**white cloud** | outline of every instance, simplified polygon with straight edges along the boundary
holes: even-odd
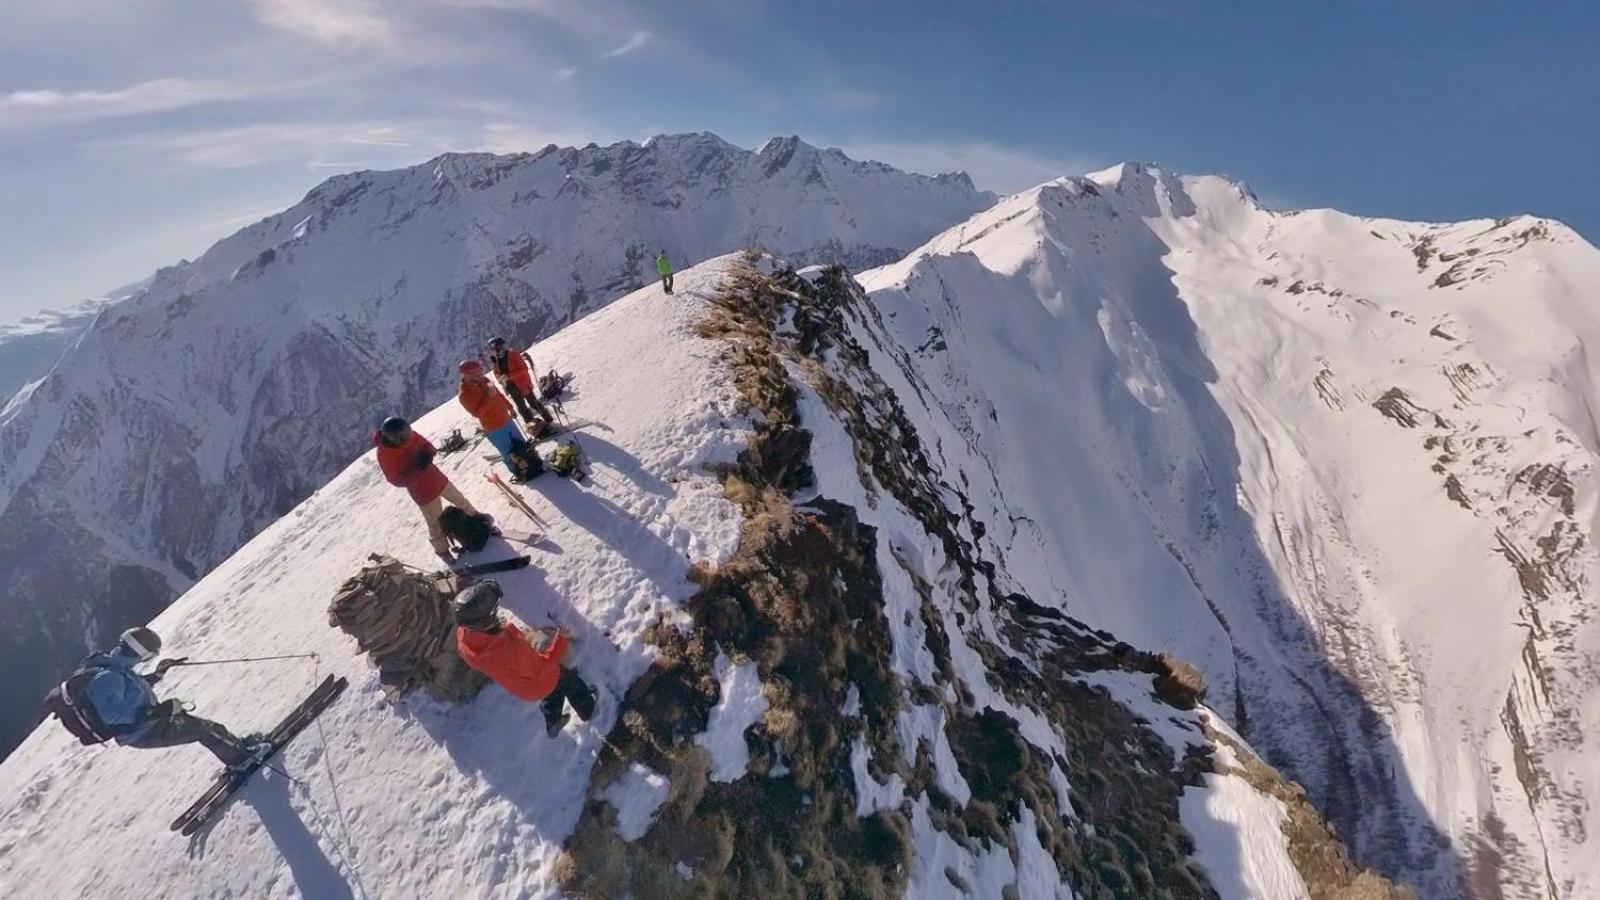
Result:
[[[632,53],[644,47],[654,39],[654,35],[650,31],[639,30],[633,32],[625,42],[618,46],[599,55],[599,59],[608,59],[621,57]]]
[[[579,72],[580,68],[576,66],[568,66],[556,70],[555,75],[556,79],[562,81],[569,80]]]
[[[160,112],[211,103],[246,99],[254,92],[222,83],[202,83],[181,79],[170,78],[147,81],[114,90],[86,90],[66,91],[54,89],[18,90],[0,96],[0,130],[42,123],[65,121],[87,121]]]
[[[399,27],[385,16],[379,5],[368,0],[252,0],[251,4],[258,19],[263,23],[317,42],[330,45],[393,48],[399,45]]]
[[[448,130],[423,123],[361,123],[287,122],[169,133],[159,133],[96,141],[84,146],[93,151],[147,155],[209,168],[240,168],[274,162],[303,161],[310,168],[342,167],[352,169],[378,165],[420,161],[449,148]]]
[[[932,174],[955,171],[966,171],[980,188],[1006,193],[1025,189],[1063,175],[1084,173],[1103,167],[1103,163],[1083,158],[1045,156],[1029,151],[988,142],[892,141],[863,140],[840,143],[841,149],[854,157],[881,161],[906,170]]]

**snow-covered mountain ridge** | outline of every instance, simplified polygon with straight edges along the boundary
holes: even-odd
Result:
[[[27,384],[43,376],[77,336],[83,332],[106,307],[135,295],[147,285],[145,281],[120,288],[101,297],[89,299],[65,308],[40,312],[10,324],[0,324],[0,410],[5,406],[16,392]]]
[[[1127,164],[1087,178],[1068,178],[1010,198],[894,264],[861,276],[886,336],[863,342],[929,448],[933,466],[975,509],[1023,590],[1140,646],[1167,648],[1204,670],[1216,704],[1269,760],[1295,774],[1361,860],[1436,897],[1586,897],[1600,891],[1591,842],[1600,777],[1591,736],[1600,727],[1594,614],[1595,378],[1600,252],[1559,223],[1530,218],[1437,225],[1359,218],[1325,210],[1286,214],[1264,211],[1244,188],[1219,178],[1182,178]]]
[[[919,177],[782,137],[751,153],[704,133],[517,155],[449,154],[416,168],[334,176],[290,209],[241,230],[195,260],[156,272],[145,291],[111,309],[0,417],[0,642],[15,674],[0,691],[0,750],[31,728],[40,692],[93,644],[152,614],[266,525],[285,513],[365,449],[373,417],[428,409],[453,391],[455,361],[477,355],[492,334],[532,342],[654,278],[653,255],[664,248],[679,265],[755,244],[800,260],[829,259],[856,265],[882,263],[994,201],[963,176]]]
[[[725,258],[683,274],[675,297],[649,287],[539,344],[537,352],[574,377],[573,415],[594,421],[581,436],[597,472],[586,487],[546,474],[525,491],[553,526],[534,567],[502,576],[511,610],[535,625],[557,620],[577,633],[575,665],[601,689],[597,719],[547,739],[536,709],[494,688],[459,708],[415,695],[392,702],[350,638],[328,624],[326,604],[370,551],[423,562],[429,550],[411,502],[362,458],[214,571],[154,622],[173,653],[208,659],[314,649],[319,660],[176,672],[162,689],[194,699],[198,711],[245,729],[270,719],[328,670],[350,677],[351,691],[279,758],[293,782],[267,771],[206,831],[186,842],[162,828],[213,767],[201,751],[81,748],[47,725],[0,766],[0,883],[9,894],[209,896],[943,896],[1404,897],[1379,877],[1356,869],[1295,788],[1261,764],[1218,716],[1196,703],[1195,678],[1178,663],[1129,646],[1021,593],[974,510],[963,506],[857,337],[885,336],[866,296],[841,269],[786,274],[757,259]],[[469,452],[444,462],[455,482],[505,522],[517,514],[481,481],[490,463]],[[417,423],[435,435],[467,423],[452,402]],[[96,851],[59,862],[91,834]]]

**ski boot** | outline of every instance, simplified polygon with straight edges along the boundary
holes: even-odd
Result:
[[[246,773],[258,767],[272,753],[273,745],[265,733],[253,733],[240,739],[241,747],[247,755],[242,759],[226,768],[237,775]]]

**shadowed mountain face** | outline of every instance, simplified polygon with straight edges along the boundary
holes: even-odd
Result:
[[[654,279],[654,256],[664,249],[679,266],[744,246],[761,245],[799,259],[881,264],[994,201],[963,176],[919,177],[784,137],[754,153],[699,134],[509,156],[449,155],[410,169],[339,176],[314,189],[300,204],[223,240],[197,260],[157,272],[143,292],[111,308],[70,348],[55,370],[7,409],[0,425],[0,653],[11,661],[0,697],[0,749],[9,750],[36,720],[38,696],[87,650],[148,617],[367,448],[373,424],[390,411],[412,415],[450,396],[456,360],[477,355],[492,334],[528,344]]]

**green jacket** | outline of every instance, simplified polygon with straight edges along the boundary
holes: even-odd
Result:
[[[664,253],[659,255],[656,261],[658,272],[662,275],[672,274],[674,270],[670,261]]]

